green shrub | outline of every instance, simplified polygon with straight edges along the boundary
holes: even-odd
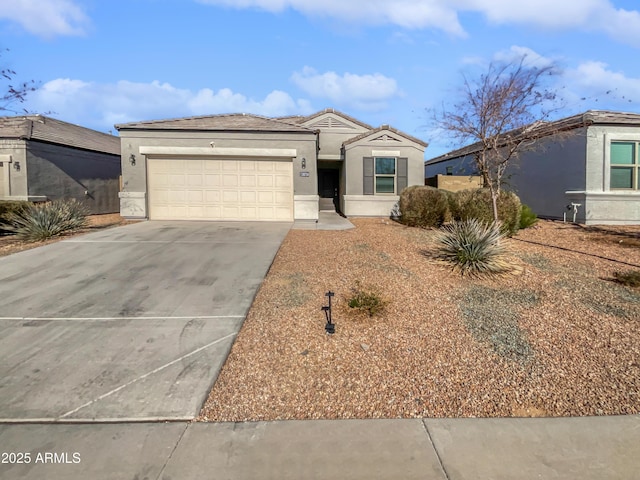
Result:
[[[506,249],[503,241],[504,235],[494,223],[487,224],[475,218],[457,221],[442,227],[436,239],[440,258],[452,264],[454,269],[459,270],[463,274],[473,275],[502,273],[509,270],[509,265],[504,256]]]
[[[533,211],[528,205],[522,204],[521,206],[521,210],[519,228],[521,229],[525,229],[530,227],[537,223],[538,219],[536,215]]]
[[[634,271],[622,272],[616,271],[613,275],[616,281],[626,286],[635,287],[640,287],[640,271]]]
[[[491,195],[489,189],[482,188],[478,189],[469,189],[458,191],[451,195],[449,203],[449,207],[451,214],[453,220],[460,221],[472,219],[476,219],[485,224],[493,223],[494,219]],[[502,231],[508,235],[512,235],[517,232],[520,224],[520,216],[521,206],[519,198],[512,192],[501,191],[497,201],[498,215]]]
[[[363,289],[360,282],[356,282],[356,286],[352,288],[353,296],[348,301],[348,305],[350,308],[359,310],[367,313],[371,317],[385,309],[386,302],[377,292],[371,289]]]
[[[85,227],[87,223],[88,208],[73,198],[72,200],[60,200],[39,204],[30,204],[7,215],[8,224],[7,229],[13,231],[19,238],[29,241],[40,241],[70,231]]]
[[[444,223],[450,221],[451,218],[449,208],[448,192],[433,187],[416,185],[405,188],[401,193],[399,205],[401,215],[400,220],[404,225],[424,228],[431,227],[439,227]]]
[[[26,201],[0,201],[0,233],[11,233],[8,227],[9,221],[8,223],[7,217],[12,213],[17,212],[22,209],[32,204]]]

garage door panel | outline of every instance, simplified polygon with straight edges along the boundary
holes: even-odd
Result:
[[[259,162],[257,166],[257,170],[260,172],[273,172],[275,169],[274,164],[271,162]]]
[[[255,187],[256,185],[256,179],[255,175],[241,175],[239,178],[239,186],[244,187]]]
[[[259,192],[258,193],[258,203],[263,204],[274,204],[275,202],[275,197],[274,192],[268,191],[261,191]]]
[[[204,200],[205,204],[216,204],[221,202],[221,192],[219,191],[206,190],[205,193],[205,198]]]
[[[204,193],[201,189],[200,191],[196,190],[190,190],[188,191],[187,192],[187,201],[190,205],[193,204],[197,204],[200,208],[204,202]]]
[[[291,180],[290,177],[289,177],[282,175],[278,175],[274,177],[275,181],[275,186],[278,188],[286,188],[289,184]]]
[[[168,186],[171,187],[175,186],[179,187],[183,187],[187,185],[186,179],[184,175],[177,175],[171,174],[173,175],[169,175],[168,182]]]
[[[234,160],[213,160],[221,162],[222,170],[222,171],[227,172],[237,172],[238,170],[238,161]]]
[[[150,218],[163,219],[248,220],[280,220],[289,221],[293,219],[293,170],[292,161],[211,159],[151,159],[147,161],[148,171]]]
[[[274,192],[273,194],[274,198],[273,203],[278,206],[285,206],[288,204],[289,200],[289,196],[287,193],[283,192]]]
[[[257,192],[253,191],[242,191],[239,195],[239,203],[242,205],[251,204],[253,205],[257,203]]]
[[[219,175],[209,174],[205,174],[204,177],[204,185],[207,187],[217,187],[221,185],[221,176]]]
[[[199,187],[203,185],[204,181],[203,175],[201,174],[188,174],[187,177],[187,186],[192,187],[196,186]]]
[[[259,187],[268,188],[272,188],[274,185],[274,179],[272,176],[259,175],[257,178],[258,185]]]
[[[226,187],[237,187],[239,183],[239,180],[237,175],[233,175],[225,174],[223,177],[223,186]]]

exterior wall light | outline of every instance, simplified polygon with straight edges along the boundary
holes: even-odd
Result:
[[[14,168],[16,171],[20,171],[21,167],[20,164],[21,163],[17,161],[13,163]]]
[[[136,158],[134,154],[131,154],[129,158],[129,161],[131,166],[135,166],[136,164]]]
[[[301,160],[301,167],[304,171],[306,168],[306,158],[303,157]]]

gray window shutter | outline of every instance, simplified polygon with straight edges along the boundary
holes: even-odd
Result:
[[[363,182],[364,180],[363,189],[363,195],[374,195],[374,157],[363,157]]]
[[[402,190],[407,187],[408,181],[408,158],[403,157],[397,159],[397,194],[399,195]]]

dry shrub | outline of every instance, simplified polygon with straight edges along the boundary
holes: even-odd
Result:
[[[416,185],[406,188],[401,192],[399,205],[401,215],[400,222],[408,226],[427,228],[432,227],[437,228],[450,220],[448,192],[433,187]]]
[[[450,197],[449,206],[453,220],[459,221],[463,221],[471,219],[476,219],[485,224],[490,224],[494,222],[491,194],[489,189],[483,188],[478,189],[468,189],[459,191]],[[521,205],[520,200],[514,192],[501,191],[497,200],[498,216],[500,222],[502,231],[508,235],[513,235],[518,231],[520,223]]]

